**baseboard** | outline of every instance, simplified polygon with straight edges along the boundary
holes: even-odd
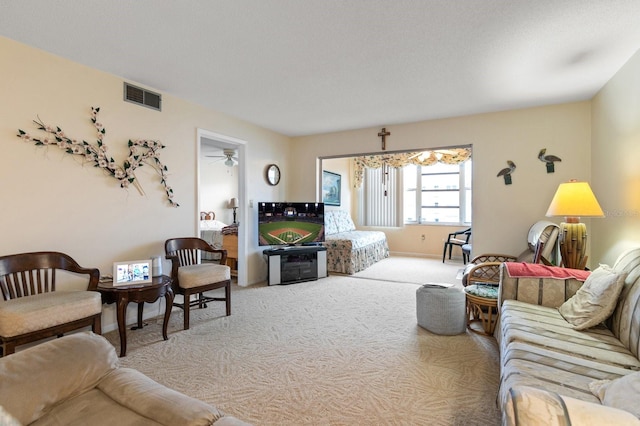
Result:
[[[390,251],[390,255],[396,256],[411,257],[423,258],[436,259],[441,259],[440,255],[434,254],[417,253],[409,252],[404,252]],[[457,256],[453,255],[451,260],[457,260],[462,261],[462,256]]]

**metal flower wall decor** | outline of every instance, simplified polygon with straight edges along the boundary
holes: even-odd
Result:
[[[143,190],[135,175],[135,170],[146,163],[156,170],[160,176],[160,181],[164,188],[169,204],[175,207],[180,205],[173,200],[173,190],[167,183],[167,168],[159,159],[160,152],[165,146],[158,141],[150,140],[128,140],[129,156],[124,162],[122,166],[117,165],[114,159],[107,154],[107,147],[104,143],[104,138],[106,134],[106,130],[98,120],[99,107],[91,107],[91,120],[97,132],[96,145],[67,137],[65,133],[60,127],[47,125],[39,118],[33,121],[37,126],[39,130],[46,132],[49,136],[42,138],[35,138],[19,128],[17,136],[26,142],[33,142],[38,146],[56,146],[66,152],[83,158],[85,163],[91,163],[119,181],[121,188],[128,188],[131,184],[139,191],[141,195],[145,195]]]

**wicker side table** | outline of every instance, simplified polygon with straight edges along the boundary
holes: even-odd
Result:
[[[466,325],[465,304],[465,294],[460,289],[455,287],[437,284],[425,284],[417,289],[416,294],[416,303],[417,321],[420,326],[435,334],[446,335],[450,335],[459,334],[465,332]]]
[[[499,316],[497,306],[497,297],[498,287],[494,285],[474,284],[463,288],[466,295],[467,315],[467,327],[473,332],[489,335],[493,335]],[[478,322],[482,324],[482,329],[478,330],[471,325]]]

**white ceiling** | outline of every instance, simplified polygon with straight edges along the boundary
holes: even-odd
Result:
[[[0,34],[167,94],[174,95],[290,136],[305,135],[566,102],[590,99],[640,47],[640,0],[171,0],[96,0],[90,1],[0,0]]]

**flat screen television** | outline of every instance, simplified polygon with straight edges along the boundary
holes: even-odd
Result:
[[[258,224],[259,246],[294,245],[314,245],[324,241],[324,204],[316,202],[259,202],[258,207]]]

